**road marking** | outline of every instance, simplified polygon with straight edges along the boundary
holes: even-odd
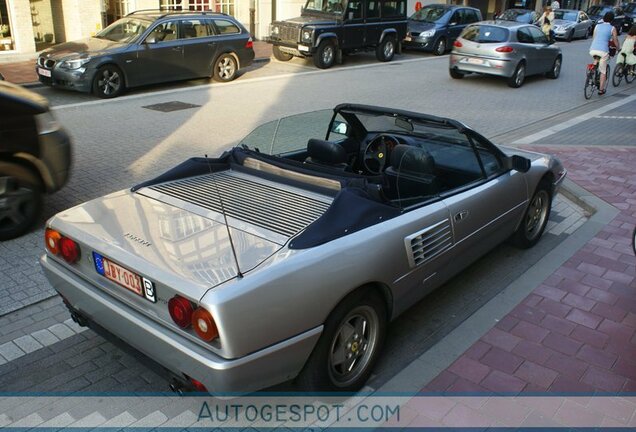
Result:
[[[102,99],[59,105],[50,108],[56,110],[72,108],[83,106],[97,105],[121,102],[153,96],[159,96],[209,88],[215,88],[220,85],[223,88],[236,85],[242,85],[259,82],[284,79],[297,76],[302,76],[326,73],[333,73],[344,72],[352,70],[381,67],[394,66],[406,63],[446,60],[448,56],[432,57],[400,60],[396,60],[386,63],[378,63],[348,66],[325,70],[319,69],[314,69],[303,72],[291,72],[278,75],[238,80],[226,83],[212,83],[166,90],[122,96],[114,99]]]
[[[514,145],[527,144],[531,144],[556,133],[588,120],[599,117],[602,114],[616,108],[631,102],[636,101],[636,95],[632,95],[623,99],[574,118],[526,137],[521,138],[511,143]]]
[[[632,120],[636,119],[636,116],[598,116],[594,118],[609,119],[632,119]]]

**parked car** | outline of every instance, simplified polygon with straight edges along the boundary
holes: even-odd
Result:
[[[452,45],[461,32],[467,25],[482,20],[480,9],[462,6],[439,4],[432,4],[424,7],[415,13],[409,18],[408,25],[408,32],[404,42],[404,47],[418,49],[426,51],[431,51],[436,55],[443,55]]]
[[[223,82],[234,80],[240,69],[251,64],[254,58],[253,43],[248,31],[233,17],[223,14],[203,12],[164,12],[141,11],[132,13],[108,26],[93,37],[56,45],[43,51],[38,58],[36,68],[40,82],[52,86],[93,93],[102,98],[110,98],[118,96],[127,88],[157,83],[196,78],[209,76]]]
[[[593,34],[594,23],[583,11],[564,9],[558,9],[553,12],[555,16],[553,29],[556,38],[564,39],[570,42],[575,38],[580,37],[587,39]]]
[[[68,178],[71,162],[71,145],[69,137],[50,112],[46,99],[39,95],[22,87],[0,80],[0,241],[12,239],[24,234],[35,225],[41,215],[43,194],[55,192],[64,186]]]
[[[363,51],[375,50],[376,58],[382,62],[392,61],[395,53],[401,50],[400,43],[406,33],[406,0],[370,0],[364,3],[360,0],[308,0],[301,11],[301,16],[281,21],[276,21],[271,24],[268,42],[272,44],[273,56],[280,61],[288,61],[295,57],[307,58],[311,57],[315,66],[322,69],[326,69],[342,61],[342,55]]]
[[[625,14],[626,18],[626,23],[624,26],[624,30],[627,31],[631,28],[631,25],[633,25],[636,18],[636,2],[631,2],[633,3],[627,3],[624,8],[623,10]]]
[[[534,24],[540,18],[540,14],[534,10],[526,9],[508,9],[495,18],[498,20],[511,21],[527,24]]]
[[[562,63],[562,56],[561,49],[556,45],[552,44],[541,30],[537,26],[505,21],[486,21],[468,26],[455,43],[449,59],[449,68],[450,76],[455,79],[460,79],[469,73],[476,73],[499,76],[507,78],[509,87],[517,88],[522,85],[526,76],[538,74],[545,74],[550,78],[555,79],[559,77]]]
[[[295,378],[301,389],[350,391],[360,388],[368,378],[381,351],[389,322],[506,238],[525,249],[538,243],[549,217],[551,202],[567,172],[556,157],[497,146],[467,126],[451,119],[386,108],[345,104],[335,108],[287,117],[261,125],[234,148],[215,159],[194,158],[148,182],[88,202],[54,216],[47,224],[45,255],[40,259],[47,278],[61,295],[76,321],[109,332],[166,367],[173,376],[173,388],[218,392],[249,392]]]
[[[592,21],[593,21],[595,26],[599,21],[602,21],[604,15],[608,12],[613,12],[615,17],[611,24],[616,28],[618,34],[620,35],[625,27],[626,20],[626,16],[621,8],[607,5],[595,5],[587,8],[587,14]],[[629,23],[629,20],[626,21]]]

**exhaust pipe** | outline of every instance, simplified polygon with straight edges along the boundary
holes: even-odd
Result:
[[[180,396],[183,396],[184,392],[184,387],[182,383],[175,379],[173,379],[169,384],[169,386],[170,390]]]

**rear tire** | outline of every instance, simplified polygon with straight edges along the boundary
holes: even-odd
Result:
[[[531,200],[519,226],[513,235],[512,240],[515,245],[520,248],[525,249],[532,247],[539,241],[545,229],[551,210],[551,189],[548,181],[542,180],[539,184]]]
[[[213,76],[216,81],[224,82],[228,82],[233,80],[237,77],[238,71],[238,66],[237,62],[235,58],[232,54],[227,53],[220,56],[215,63]]]
[[[378,61],[383,62],[387,62],[392,60],[395,54],[396,48],[396,42],[394,38],[387,36],[376,48],[376,57]]]
[[[16,238],[29,231],[37,222],[42,209],[42,185],[40,179],[33,171],[20,165],[6,162],[0,162],[0,190],[6,190],[0,196],[0,241]]]
[[[375,292],[366,292],[362,288],[348,295],[331,313],[325,322],[323,332],[303,369],[295,381],[302,391],[330,391],[351,392],[359,390],[366,382],[380,354],[386,333],[387,321],[386,305],[380,295]]]
[[[612,83],[614,87],[618,87],[620,84],[623,78],[624,65],[622,63],[618,63],[615,67],[614,74],[613,72],[612,79]]]
[[[447,45],[446,40],[444,37],[440,37],[436,43],[433,51],[436,56],[440,56],[444,54],[446,51]]]
[[[466,75],[454,68],[450,68],[449,71],[451,78],[456,79],[461,79]]]
[[[636,65],[633,65],[629,67],[629,69],[625,75],[625,81],[629,84],[633,82],[636,77]]]
[[[331,41],[327,40],[323,40],[319,45],[316,52],[313,56],[314,65],[320,69],[327,69],[331,67],[335,63],[336,53],[336,48],[335,44]]]
[[[279,47],[274,45],[272,49],[273,54],[276,60],[283,61],[283,62],[290,61],[293,57],[293,55],[285,52],[281,51]]]
[[[508,80],[508,86],[514,88],[518,88],[522,86],[525,79],[525,64],[522,60],[518,65],[513,74]]]

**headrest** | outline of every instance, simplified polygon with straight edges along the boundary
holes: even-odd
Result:
[[[310,138],[307,147],[308,156],[316,161],[327,164],[341,164],[347,162],[347,153],[343,146],[337,143],[318,139]]]
[[[397,171],[413,174],[429,174],[433,172],[434,164],[434,159],[427,151],[419,147],[400,144],[395,146],[391,153],[391,166]]]

